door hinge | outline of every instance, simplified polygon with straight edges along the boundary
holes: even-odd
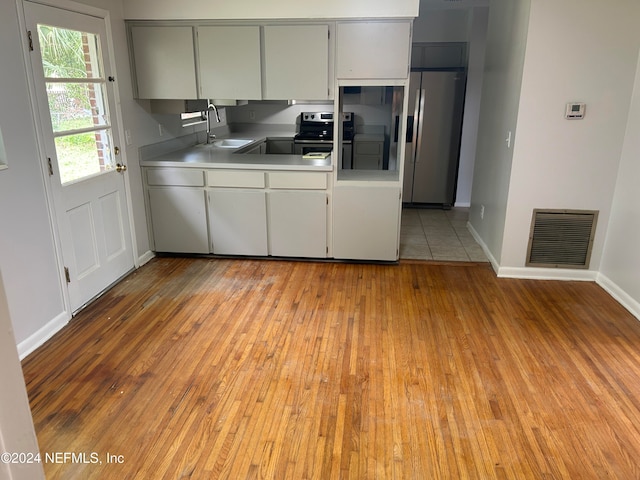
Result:
[[[64,267],[65,278],[67,283],[71,283],[70,274],[68,267]]]
[[[32,33],[29,29],[27,32],[28,39],[29,51],[34,51],[33,41],[32,37]]]
[[[53,176],[54,173],[53,172],[52,161],[50,157],[47,158],[48,171],[50,176]]]

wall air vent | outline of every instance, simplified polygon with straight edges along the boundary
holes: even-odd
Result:
[[[539,267],[578,268],[588,269],[598,215],[598,211],[574,210],[550,210],[534,209],[531,226],[526,265]]]

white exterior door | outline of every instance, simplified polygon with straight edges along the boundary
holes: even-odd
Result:
[[[118,134],[113,74],[104,19],[25,1],[25,15],[30,41],[30,52],[39,121],[50,191],[53,202],[53,224],[57,229],[67,281],[71,313],[76,311],[134,267],[124,174],[126,167],[122,163],[115,138]]]

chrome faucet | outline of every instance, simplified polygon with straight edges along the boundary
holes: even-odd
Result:
[[[207,107],[206,113],[207,125],[207,131],[206,129],[207,138],[206,143],[211,145],[212,140],[216,138],[215,134],[211,134],[211,127],[210,114],[212,110],[215,112],[216,122],[220,123],[221,121],[217,107],[213,103],[209,103]]]

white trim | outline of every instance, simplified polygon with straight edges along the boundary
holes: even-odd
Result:
[[[66,326],[71,318],[71,315],[66,311],[59,314],[38,330],[26,339],[18,344],[17,348],[20,360],[22,360],[31,353],[43,344],[65,326]]]
[[[469,208],[471,207],[471,203],[469,202],[455,202],[454,204],[454,208]]]
[[[486,255],[490,262],[494,271],[498,273],[500,266],[498,262],[493,255],[478,233],[468,221],[467,223],[467,228],[475,240],[481,247],[485,255]]]
[[[103,19],[105,19],[108,14],[106,10],[88,5],[68,0],[15,0],[19,4],[23,4],[27,2],[49,6],[77,13],[79,13]]]
[[[70,301],[68,288],[66,288],[66,279],[64,275],[64,268],[62,252],[62,245],[57,227],[58,221],[55,211],[53,197],[48,176],[48,166],[46,162],[46,149],[44,143],[44,135],[39,121],[40,113],[37,100],[35,82],[31,62],[28,40],[26,34],[21,34],[21,39],[25,72],[30,99],[31,117],[36,135],[36,146],[39,156],[41,171],[41,178],[43,183],[48,214],[49,226],[53,243],[59,282],[59,289],[65,311],[70,311]],[[27,31],[24,7],[26,0],[15,0],[18,16],[19,29],[22,33]]]
[[[154,258],[155,258],[155,253],[150,250],[149,250],[137,258],[138,268],[144,265],[150,261]]]
[[[540,280],[580,281],[595,281],[598,273],[597,271],[587,270],[579,270],[555,268],[521,267],[499,267],[497,271],[497,276],[501,278],[535,279]]]
[[[596,278],[596,283],[600,286],[610,295],[640,321],[640,303],[605,275],[599,272]]]

